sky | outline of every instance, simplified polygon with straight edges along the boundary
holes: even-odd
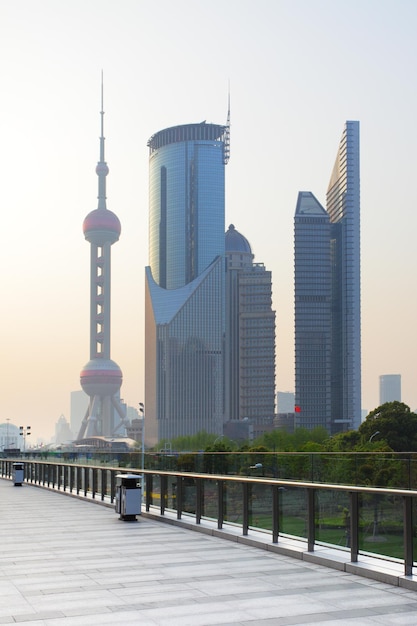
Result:
[[[311,191],[323,205],[345,120],[360,120],[361,136],[362,406],[369,411],[379,405],[379,375],[402,374],[402,401],[417,410],[416,358],[417,262],[415,243],[417,213],[412,189],[415,181],[417,133],[417,2],[413,0],[163,0],[0,0],[0,205],[2,240],[0,247],[0,421],[32,426],[33,440],[52,437],[59,416],[70,418],[70,392],[79,389],[79,373],[89,358],[89,309],[90,249],[82,234],[82,221],[97,205],[96,163],[99,159],[101,76],[103,70],[107,177],[107,207],[119,217],[123,228],[119,242],[112,246],[112,357],[123,370],[122,399],[134,408],[144,400],[144,269],[148,261],[148,138],[165,127],[194,122],[226,123],[229,86],[231,103],[231,157],[226,169],[226,221],[249,239],[256,262],[263,262],[273,275],[273,305],[276,312],[276,384],[279,391],[294,391],[293,221],[298,191]]]

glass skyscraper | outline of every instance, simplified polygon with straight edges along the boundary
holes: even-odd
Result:
[[[251,423],[255,437],[272,428],[275,411],[275,313],[272,309],[272,279],[271,272],[267,271],[263,263],[254,263],[249,241],[235,229],[234,225],[230,225],[226,235],[226,323],[225,346],[225,417],[232,422],[247,420]]]
[[[325,426],[331,433],[358,428],[361,422],[360,251],[360,175],[359,152],[359,121],[347,121],[345,126],[327,192],[326,211],[310,192],[299,193],[295,218],[295,368],[296,372],[295,391],[295,425],[310,428],[320,425]]]
[[[145,373],[146,439],[148,446],[162,440],[204,431],[219,434],[223,433],[224,391],[223,361],[224,329],[224,261],[225,167],[228,157],[228,126],[202,123],[169,128],[156,133],[149,141],[149,266],[146,270],[145,336]]]
[[[330,217],[311,192],[300,192],[295,213],[295,383],[296,390],[295,399],[296,408],[295,425],[310,429],[323,425],[327,430],[331,430],[331,274]]]

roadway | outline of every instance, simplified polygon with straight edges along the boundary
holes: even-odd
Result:
[[[0,624],[23,624],[27,626],[105,626],[203,626],[207,625],[284,626],[304,625],[327,626],[346,624],[365,626],[417,624],[417,591],[357,575],[237,541],[228,541],[209,533],[191,531],[180,525],[168,524],[144,515],[139,516],[137,522],[120,521],[112,508],[25,484],[16,488],[11,481],[0,479]]]

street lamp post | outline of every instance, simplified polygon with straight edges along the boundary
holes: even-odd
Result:
[[[142,465],[142,469],[145,469],[145,410],[144,403],[140,401],[139,406],[139,411],[142,415],[142,420],[141,443],[141,447]],[[144,488],[144,474],[142,474],[142,498],[143,500]]]
[[[20,426],[19,428],[20,432],[20,436],[24,437],[23,438],[23,450],[24,454],[26,450],[26,437],[30,435],[31,433],[31,427],[29,426],[25,426],[27,427]]]
[[[5,446],[4,444],[3,449],[5,448],[7,449],[10,447],[9,442],[9,426],[10,418],[7,418],[6,421],[7,422],[6,433]]]

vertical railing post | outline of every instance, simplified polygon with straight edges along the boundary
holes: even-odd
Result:
[[[243,482],[242,485],[243,509],[243,513],[242,532],[244,536],[248,536],[249,522],[249,492],[250,486],[248,482]]]
[[[110,502],[113,504],[115,500],[116,490],[116,473],[114,470],[110,470]]]
[[[350,547],[351,553],[351,562],[355,563],[358,561],[359,547],[359,492],[350,492],[349,496],[350,498],[350,516],[349,525],[347,525],[346,532],[349,532],[349,537],[347,537],[347,547]]]
[[[196,482],[196,524],[200,524],[202,516],[203,504],[203,479],[197,477]]]
[[[272,488],[272,539],[273,543],[277,543],[279,535],[280,528],[279,527],[280,505],[279,491],[279,487],[274,485]]]
[[[403,523],[404,533],[404,576],[411,576],[413,568],[413,518],[412,511],[413,501],[411,496],[404,496],[404,519]]]
[[[100,470],[101,472],[101,499],[103,502],[107,493],[107,471],[104,467]]]
[[[160,479],[160,511],[161,515],[165,514],[166,503],[167,499],[167,484],[168,486],[167,476],[161,474]]]
[[[97,491],[97,472],[98,472],[97,468],[92,468],[92,498],[95,499],[95,495]]]
[[[314,551],[315,541],[315,489],[311,488],[307,488],[307,529],[308,551]]]
[[[181,519],[182,512],[183,506],[183,480],[182,476],[177,476],[177,482],[176,499],[177,515],[177,519]]]
[[[224,518],[224,480],[217,480],[217,487],[218,509],[218,518],[217,523],[218,529],[222,529]]]
[[[146,511],[149,511],[152,500],[152,491],[153,475],[151,474],[145,474],[146,486]]]

